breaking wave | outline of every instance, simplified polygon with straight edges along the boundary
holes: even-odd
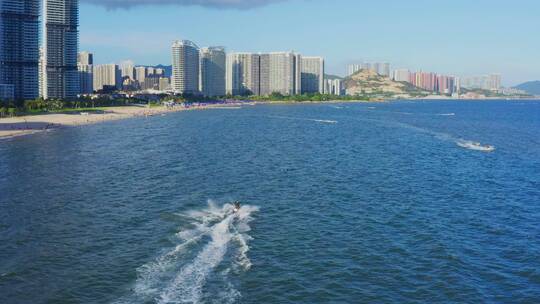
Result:
[[[176,234],[177,245],[146,264],[137,269],[137,279],[131,295],[117,303],[201,303],[205,302],[226,303],[234,303],[241,295],[230,279],[231,272],[236,273],[247,271],[252,266],[247,254],[249,250],[248,242],[252,239],[248,234],[250,228],[249,224],[253,219],[251,215],[259,209],[254,206],[244,205],[235,213],[231,204],[226,204],[220,207],[210,201],[208,207],[203,210],[193,210],[179,215],[189,220],[190,228],[181,231]],[[212,288],[206,288],[208,280],[212,280]]]

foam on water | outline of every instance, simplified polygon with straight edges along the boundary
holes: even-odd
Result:
[[[439,114],[435,114],[438,116],[454,116],[457,114],[453,113],[443,113]]]
[[[459,138],[450,134],[431,130],[425,128],[421,128],[410,124],[399,122],[394,121],[394,122],[381,121],[376,119],[362,118],[361,119],[357,118],[357,120],[373,122],[381,123],[387,125],[393,125],[397,126],[417,132],[426,134],[431,136],[442,141],[451,142],[455,143],[459,147],[471,150],[485,152],[492,152],[496,150],[496,148],[490,145],[483,145],[477,142],[470,140]]]
[[[323,123],[330,124],[337,124],[338,122],[339,121],[331,120],[320,119],[302,118],[297,117],[281,116],[265,116],[269,118],[283,119],[294,120],[303,121],[307,121]]]
[[[456,140],[456,144],[461,147],[471,150],[485,152],[491,152],[495,151],[495,147],[488,145],[483,145],[479,143],[467,140],[463,140],[461,139],[457,141]]]
[[[247,234],[250,230],[249,223],[253,220],[252,215],[259,208],[247,205],[242,206],[238,212],[234,213],[232,205],[228,204],[219,207],[211,201],[204,210],[192,210],[179,215],[189,220],[190,228],[176,233],[177,245],[138,269],[138,275],[132,295],[118,302],[121,303],[153,302],[160,303],[202,303],[205,296],[219,303],[234,302],[241,294],[228,279],[231,269],[237,272],[250,270],[251,262],[247,254],[249,250],[248,242],[252,238]],[[205,284],[210,276],[219,278],[222,282],[223,288],[210,295],[204,295]],[[222,266],[226,269],[220,273],[215,273],[218,266]],[[231,258],[226,260],[226,256]]]

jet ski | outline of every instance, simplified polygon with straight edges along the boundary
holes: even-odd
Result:
[[[235,201],[234,203],[233,201],[233,213],[237,213],[240,209],[241,207],[241,203],[239,201]]]

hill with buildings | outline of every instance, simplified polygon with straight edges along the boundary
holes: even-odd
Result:
[[[540,81],[529,81],[531,82],[527,82],[514,87],[516,89],[524,91],[532,95],[540,96]]]
[[[363,69],[347,77],[343,81],[343,85],[348,95],[364,95],[376,97],[393,97],[400,98],[423,97],[429,95],[429,93],[408,83],[394,81],[388,77],[380,75],[374,71],[370,70],[365,70]]]

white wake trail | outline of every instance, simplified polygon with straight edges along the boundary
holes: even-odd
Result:
[[[274,116],[268,115],[270,116],[265,116],[269,118],[282,119],[290,120],[307,121],[316,122],[330,124],[337,124],[338,122],[339,121],[331,120],[320,119],[304,118],[297,117],[281,116]]]
[[[243,205],[237,212],[233,212],[233,206],[229,204],[219,207],[210,201],[208,208],[201,210],[195,210],[179,215],[188,219],[191,229],[182,230],[176,234],[179,243],[173,248],[138,269],[138,276],[134,289],[134,294],[128,299],[118,302],[125,303],[145,303],[150,302],[163,304],[168,303],[203,303],[205,298],[210,298],[221,303],[233,303],[241,294],[229,279],[229,273],[231,269],[235,271],[248,271],[251,265],[247,254],[249,250],[248,242],[252,238],[247,234],[251,229],[249,224],[253,219],[251,215],[259,209],[255,206]],[[219,290],[213,289],[210,294],[204,289],[209,277],[218,278],[222,281]],[[216,273],[218,268],[226,268],[225,272]]]

